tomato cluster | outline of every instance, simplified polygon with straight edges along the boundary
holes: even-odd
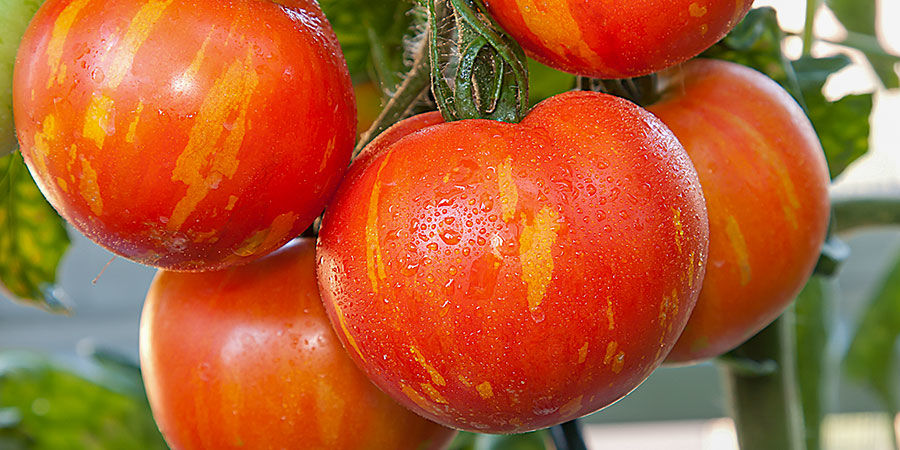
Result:
[[[141,356],[149,399],[165,439],[176,448],[303,447],[330,448],[442,448],[458,429],[510,434],[547,427],[597,411],[629,393],[663,362],[684,363],[710,358],[734,348],[774,319],[796,295],[814,266],[828,221],[828,174],[820,144],[802,110],[778,85],[761,74],[729,62],[693,60],[660,75],[666,86],[661,101],[645,109],[619,97],[588,91],[563,93],[538,104],[518,124],[476,119],[447,122],[435,111],[398,122],[368,145],[347,169],[355,134],[354,90],[335,36],[316,1],[47,0],[26,31],[16,61],[13,103],[20,150],[44,195],[73,226],[113,252],[160,269],[147,297],[141,327]],[[489,13],[536,58],[561,70],[592,77],[625,78],[660,71],[693,57],[727,33],[749,10],[750,1],[648,1],[625,8],[616,2],[486,0]],[[305,239],[282,246],[312,224],[327,206],[317,241]]]

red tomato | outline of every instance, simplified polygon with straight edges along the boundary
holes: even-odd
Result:
[[[750,8],[753,0],[646,0],[638,1],[604,0],[485,0],[490,13],[523,47],[529,55],[541,62],[557,69],[581,75],[599,78],[625,78],[646,75],[685,61],[706,49],[723,37],[740,21]]]
[[[682,336],[667,359],[672,362],[688,362],[710,358],[734,348],[773,321],[801,290],[816,264],[825,235],[830,211],[828,195],[829,174],[819,141],[805,114],[788,93],[770,79],[751,69],[725,61],[695,60],[671,72],[670,88],[661,102],[649,108],[669,126],[686,148],[698,172],[708,206],[710,233],[709,264],[698,303]]]
[[[456,428],[495,433],[519,432],[546,427],[590,413],[622,397],[644,380],[662,361],[687,320],[702,280],[707,250],[706,213],[695,172],[679,143],[657,118],[623,99],[591,92],[561,94],[538,105],[519,125],[476,119],[443,124],[434,114],[415,117],[384,133],[354,165],[327,209],[320,236],[318,269],[320,288],[330,318],[349,353],[379,387],[404,405],[432,420]]]
[[[321,303],[316,286],[313,240],[299,240],[252,264],[217,272],[195,273],[159,272],[149,291],[141,323],[141,359],[146,388],[156,421],[168,443],[177,449],[283,448],[374,449],[405,449],[444,448],[456,433],[424,419],[401,407],[376,388],[352,362],[336,338]]]
[[[36,15],[22,41],[16,67],[14,85],[15,119],[22,152],[42,191],[62,216],[92,240],[129,259],[173,270],[208,270],[248,261],[277,248],[306,228],[323,209],[348,164],[355,134],[355,106],[349,74],[330,26],[314,1],[225,0],[221,1],[153,0],[48,0]]]

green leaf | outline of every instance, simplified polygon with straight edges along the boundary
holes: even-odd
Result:
[[[119,390],[117,386],[104,384],[104,380],[119,379],[126,375],[116,370],[87,361],[67,363],[31,353],[11,352],[0,352],[0,411],[16,411],[19,420],[9,426],[0,428],[0,448],[25,448],[33,450],[74,448],[83,449],[163,449],[167,448],[155,425],[143,391]]]
[[[897,56],[889,55],[880,45],[875,38],[876,32],[875,24],[877,11],[876,12],[876,1],[844,0],[826,0],[826,4],[851,35],[841,44],[859,49],[863,51],[877,75],[886,88],[890,89],[900,87],[900,80],[895,69],[896,63],[900,60]],[[863,40],[851,38],[855,34],[870,37],[869,42],[874,43],[875,49],[870,48],[871,44],[861,46],[854,44]]]
[[[825,152],[832,178],[837,177],[853,162],[865,154],[868,150],[868,137],[870,130],[869,118],[873,105],[873,94],[847,95],[836,102],[828,102],[818,95],[810,95],[807,99],[808,114],[816,129]]]
[[[52,310],[64,309],[64,305],[54,293],[53,287],[59,262],[70,243],[63,221],[44,198],[27,169],[20,153],[16,152],[0,159],[0,283],[13,298]]]
[[[721,41],[702,54],[705,57],[727,60],[751,67],[765,74],[780,84],[796,99],[802,104],[803,99],[792,64],[782,52],[782,42],[784,38],[784,34],[778,23],[776,11],[770,7],[752,9],[739,24]]]
[[[873,102],[871,94],[849,95],[834,102],[827,101],[822,90],[829,76],[850,64],[849,58],[845,55],[822,58],[803,57],[796,61],[790,61],[782,52],[783,32],[778,24],[776,11],[767,7],[754,9],[721,41],[706,52],[704,56],[728,60],[752,67],[767,75],[783,86],[805,110],[819,137],[827,159],[832,178],[836,177],[868,150],[869,122]]]
[[[852,64],[849,56],[842,54],[832,56],[823,58],[818,58],[804,57],[791,63],[797,76],[798,85],[802,90],[813,91],[821,89],[831,75]]]
[[[409,0],[320,0],[319,3],[336,33],[351,73],[355,80],[368,79],[377,79],[388,91],[394,88],[394,74],[402,71],[404,67],[404,37],[410,30],[414,18],[409,12],[413,5]]]
[[[546,431],[537,431],[528,433],[508,435],[499,435],[481,434],[465,432],[460,432],[451,444],[448,450],[546,450]]]
[[[0,0],[0,54],[0,157],[13,152],[17,146],[12,112],[12,90],[13,72],[16,53],[23,34],[31,18],[42,4],[44,0]]]
[[[814,58],[806,56],[794,62],[793,66],[804,98],[807,113],[818,134],[827,158],[831,177],[835,178],[845,170],[849,165],[867,152],[870,127],[869,119],[873,105],[873,94],[848,95],[834,102],[830,102],[824,97],[822,90],[828,77],[849,64],[849,58],[843,55],[826,58]]]
[[[897,343],[900,336],[900,254],[896,262],[880,286],[863,316],[856,330],[850,346],[844,358],[844,367],[848,376],[866,386],[879,396],[887,410],[893,414],[898,413],[898,398],[895,390],[898,377],[897,359],[898,355]]]

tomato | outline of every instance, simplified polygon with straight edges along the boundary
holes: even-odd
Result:
[[[829,175],[821,146],[808,119],[789,94],[769,78],[749,68],[725,61],[695,60],[669,73],[670,88],[661,102],[648,108],[669,126],[686,148],[698,172],[708,206],[710,233],[709,263],[699,300],[684,332],[668,358],[669,362],[689,362],[710,358],[734,348],[773,321],[801,290],[816,264],[825,235],[830,211],[828,195]]]
[[[189,1],[185,0],[49,0],[38,12],[23,39],[15,71],[14,96],[15,119],[23,155],[43,193],[65,219],[94,241],[132,260],[173,270],[209,270],[247,261],[274,250],[304,230],[323,209],[348,164],[355,135],[355,109],[351,81],[337,41],[317,4],[311,0],[268,1],[264,0]]]
[[[43,0],[0,0],[0,11],[4,11],[0,18],[0,156],[16,149],[16,142],[12,111],[12,87],[14,60],[19,43],[29,21],[41,4]]]
[[[456,432],[428,421],[399,406],[377,389],[347,356],[332,329],[317,293],[313,240],[297,240],[278,251],[251,264],[215,272],[191,273],[160,271],[150,287],[142,318],[140,340],[143,376],[155,419],[169,444],[178,449],[279,448],[378,449],[443,448]]]
[[[529,55],[541,62],[557,69],[580,75],[599,78],[625,78],[646,75],[685,61],[706,49],[723,37],[743,18],[752,4],[752,0],[651,0],[635,1],[599,0],[587,1],[565,0],[485,0],[488,10],[504,29],[518,41]]]
[[[622,397],[644,380],[665,357],[686,321],[701,284],[707,249],[706,211],[695,172],[681,146],[664,125],[646,111],[622,99],[594,92],[564,93],[539,104],[519,125],[476,119],[442,124],[436,114],[413,117],[380,136],[352,166],[325,215],[319,238],[318,277],[325,307],[347,351],[383,391],[420,415],[455,428],[494,433],[514,433],[546,427],[590,413]]]

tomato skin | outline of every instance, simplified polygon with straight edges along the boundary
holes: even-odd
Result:
[[[669,82],[671,87],[661,102],[648,108],[668,125],[684,145],[697,169],[707,202],[710,226],[709,263],[699,300],[684,332],[668,358],[668,362],[685,363],[707,359],[731,350],[777,318],[801,290],[816,265],[825,236],[830,211],[828,195],[829,174],[822,149],[815,132],[805,114],[788,93],[769,78],[747,67],[724,61],[694,60],[671,72]]]
[[[355,134],[355,108],[351,81],[337,41],[318,5],[310,0],[291,0],[280,3],[264,0],[189,1],[185,0],[49,0],[39,11],[26,32],[19,51],[14,80],[15,119],[22,153],[40,188],[61,215],[86,236],[110,250],[135,261],[172,270],[210,270],[248,261],[275,249],[304,230],[323,209],[348,164]]]
[[[743,18],[752,4],[752,0],[648,0],[623,2],[616,0],[545,0],[484,0],[490,13],[522,46],[528,54],[537,60],[556,69],[584,76],[609,79],[642,76],[661,70],[687,60],[703,51],[723,37]]]
[[[215,272],[187,273],[160,271],[150,287],[141,322],[141,359],[146,388],[156,421],[169,444],[178,449],[273,448],[394,449],[445,448],[456,432],[428,421],[399,406],[379,390],[354,365],[335,336],[318,295],[315,277],[314,240],[296,240],[278,251],[251,264]]]
[[[325,214],[318,244],[319,287],[330,318],[349,353],[379,387],[403,405],[432,420],[455,428],[494,433],[514,433],[546,427],[590,413],[619,399],[643,381],[664,358],[692,308],[703,273],[708,242],[702,194],[686,155],[666,128],[649,113],[624,100],[591,91],[558,95],[538,105],[519,125],[476,119],[441,124],[438,115],[415,116],[387,131],[352,166]]]

